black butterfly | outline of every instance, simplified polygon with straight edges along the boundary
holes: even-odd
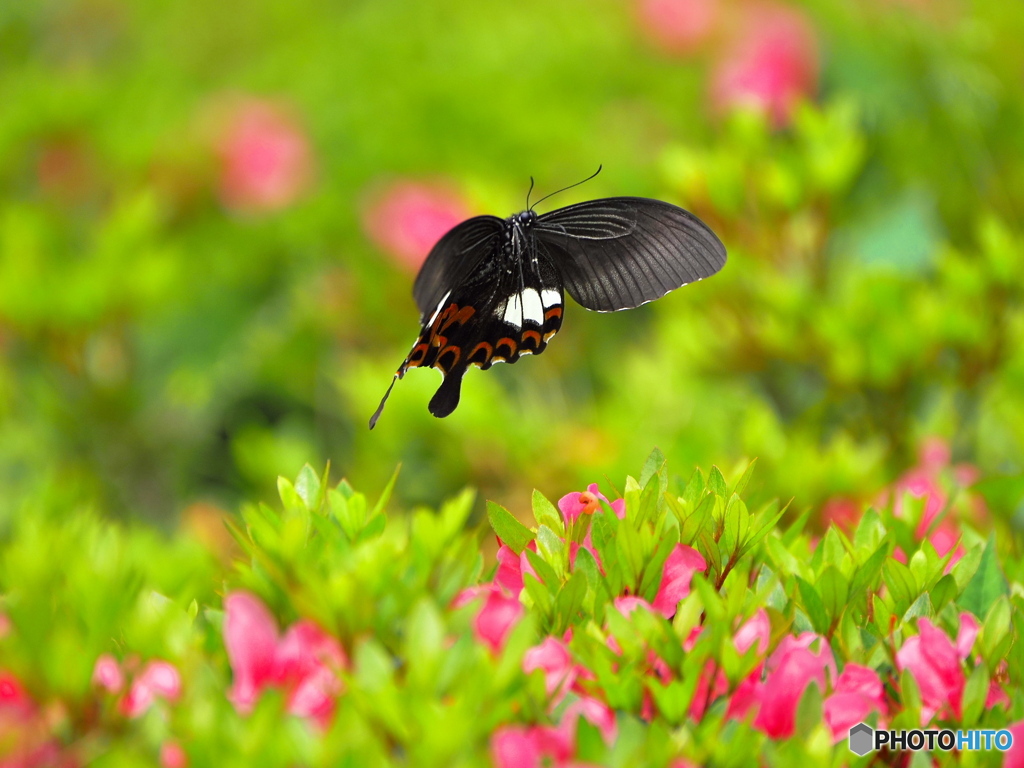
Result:
[[[716,274],[726,262],[726,249],[710,228],[688,211],[659,200],[631,197],[616,197],[580,203],[539,215],[529,208],[506,219],[487,215],[474,217],[452,228],[432,249],[415,280],[413,294],[421,314],[421,331],[368,424],[373,429],[395,384],[412,367],[435,367],[445,378],[427,407],[436,418],[448,416],[459,404],[462,378],[471,365],[485,370],[498,362],[515,363],[522,355],[542,353],[562,324],[564,289],[583,307],[603,313],[632,308],[661,297],[677,288]]]

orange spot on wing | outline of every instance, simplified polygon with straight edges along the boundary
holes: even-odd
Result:
[[[544,316],[545,320],[548,320],[556,317],[561,319],[562,315],[562,307],[552,307],[551,309],[547,310]]]
[[[522,343],[524,347],[529,338],[534,338],[536,342],[533,348],[536,348],[540,346],[542,342],[541,334],[535,330],[525,330],[522,334]]]

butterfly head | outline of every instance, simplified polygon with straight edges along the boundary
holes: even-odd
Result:
[[[511,219],[515,225],[524,230],[532,228],[536,222],[538,218],[537,214],[531,210],[525,210],[511,217]]]

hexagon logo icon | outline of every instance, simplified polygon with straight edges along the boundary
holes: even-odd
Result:
[[[854,726],[849,729],[849,749],[859,756],[864,756],[873,749],[873,729],[863,722]]]

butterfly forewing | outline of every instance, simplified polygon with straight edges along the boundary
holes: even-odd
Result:
[[[413,294],[421,315],[421,321],[426,320],[435,309],[441,298],[469,276],[482,259],[491,254],[500,237],[504,222],[498,217],[486,215],[469,219],[450,230],[433,248],[421,268],[414,283]]]
[[[534,231],[538,249],[554,262],[570,295],[584,307],[601,312],[632,308],[660,297],[674,289],[709,276],[720,270],[726,261],[726,251],[718,237],[699,219],[681,208],[661,201],[643,198],[617,197],[584,202],[541,215]]]

